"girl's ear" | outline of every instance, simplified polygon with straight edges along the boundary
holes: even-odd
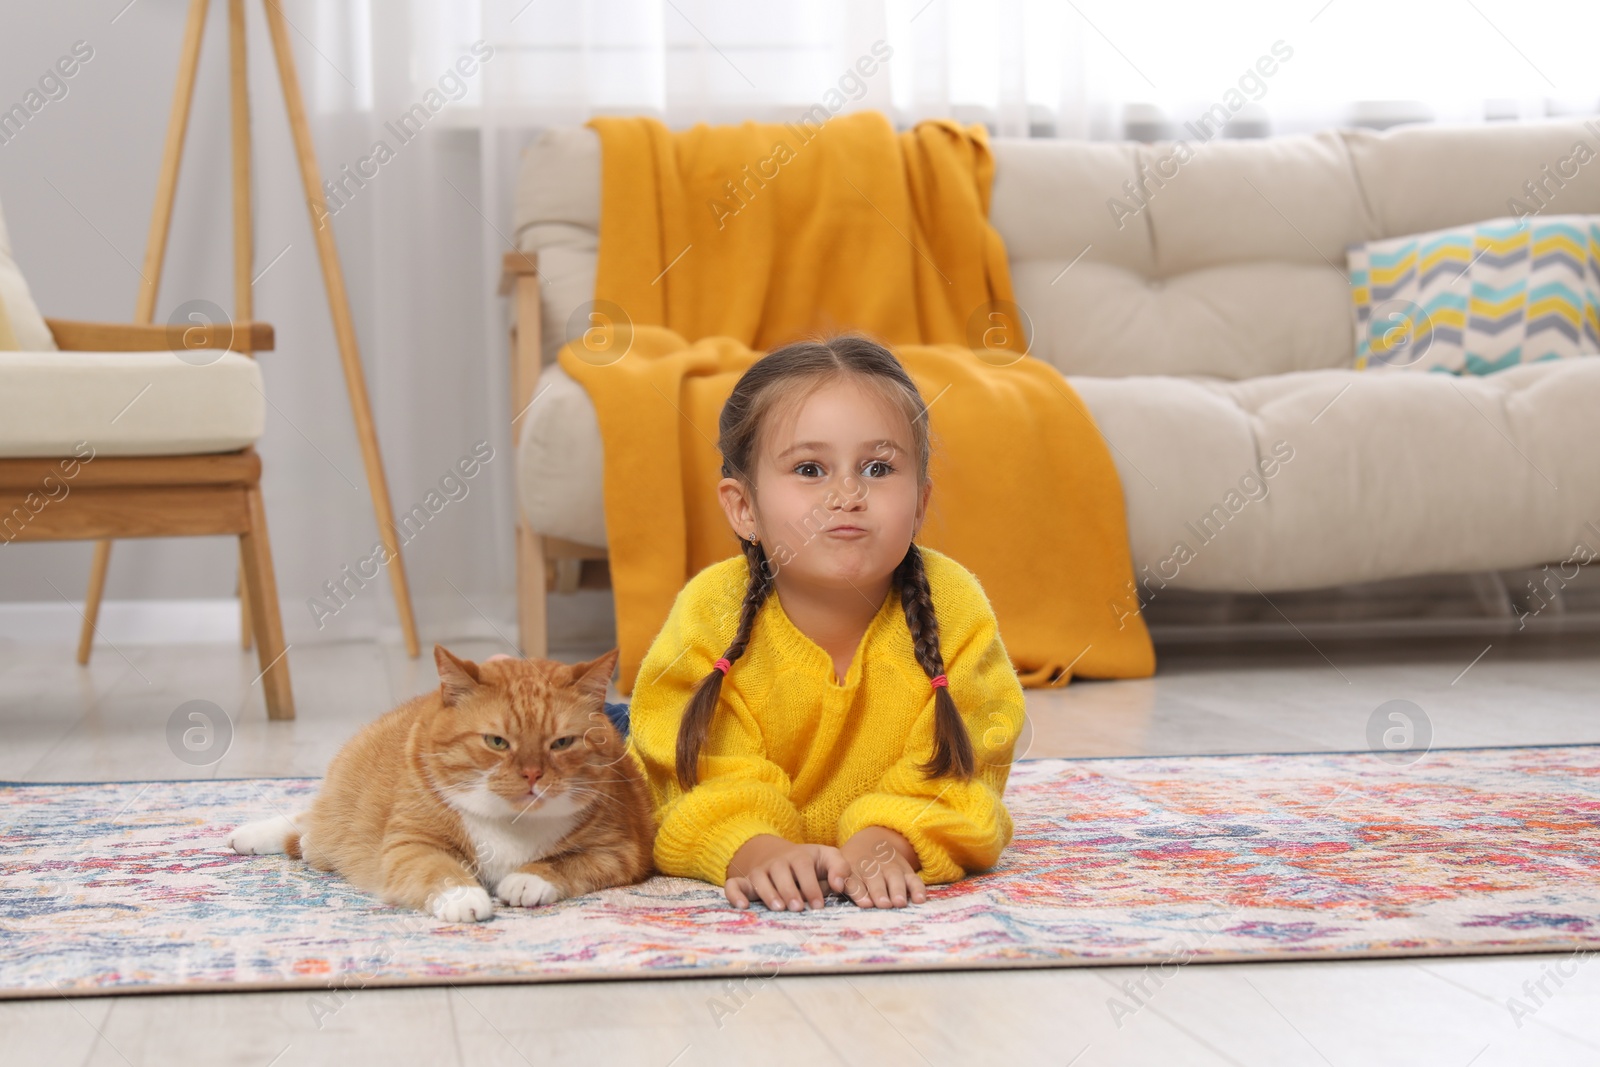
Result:
[[[434,649],[435,659],[441,681],[441,699],[445,706],[454,706],[476,690],[482,681],[477,663],[456,657],[441,645],[436,644]]]
[[[738,539],[745,540],[756,528],[756,519],[743,485],[736,479],[728,477],[720,480],[717,486],[719,502],[723,509],[731,530]]]
[[[912,537],[915,538],[924,521],[929,499],[933,485],[931,479],[923,484],[919,495],[919,499],[914,522]]]

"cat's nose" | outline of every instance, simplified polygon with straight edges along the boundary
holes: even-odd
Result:
[[[527,779],[530,787],[536,784],[538,780],[542,775],[542,768],[538,767],[525,767],[522,772],[523,776]]]

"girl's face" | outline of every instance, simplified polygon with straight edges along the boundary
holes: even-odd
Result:
[[[899,565],[922,522],[931,485],[919,485],[911,429],[900,410],[875,391],[846,378],[820,387],[786,418],[779,418],[763,435],[756,469],[748,472],[756,482],[756,500],[748,500],[736,479],[723,479],[718,488],[734,534],[748,540],[752,531],[758,535],[771,564],[787,578],[822,587],[864,589],[882,582]]]

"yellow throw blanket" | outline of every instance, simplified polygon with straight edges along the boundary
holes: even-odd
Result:
[[[1013,299],[1003,242],[987,220],[993,164],[984,127],[931,119],[898,136],[881,112],[863,111],[833,118],[820,128],[754,123],[671,132],[655,118],[592,118],[602,144],[601,219],[593,328],[558,354],[561,366],[586,389],[595,404],[606,455],[603,492],[621,658],[619,690],[630,694],[641,660],[689,576],[741,550],[718,502],[718,416],[739,375],[766,351],[814,333],[859,330],[890,344],[922,392],[938,442],[929,471],[934,487],[919,541],[954,557],[978,577],[995,611],[1008,652],[1024,686],[1063,685],[1071,676],[1146,677],[1154,671],[1153,649],[1136,604],[1120,480],[1089,412],[1059,372],[1033,357],[974,353],[974,346],[1022,351],[1020,330],[984,331],[991,311]]]
[[[595,297],[622,307],[634,324],[664,324],[691,341],[710,336],[731,336],[767,352],[814,330],[866,329],[887,345],[934,342],[967,343],[968,320],[990,300],[1012,298],[1004,242],[987,220],[994,163],[982,125],[965,128],[950,120],[930,120],[899,136],[881,111],[863,111],[833,118],[820,127],[785,124],[699,125],[676,134],[651,118],[594,118],[587,123],[600,134],[602,150],[600,235]]]

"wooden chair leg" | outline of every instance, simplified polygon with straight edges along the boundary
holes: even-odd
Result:
[[[90,657],[92,644],[107,573],[111,540],[101,540],[96,543],[85,604],[76,661],[81,665],[88,665]]]
[[[259,485],[251,485],[246,490],[250,530],[240,535],[246,589],[252,613],[264,694],[269,720],[292,720],[295,716],[286,649],[284,642],[264,508]]]
[[[245,575],[246,564],[243,545],[241,541],[240,550],[240,565],[236,582],[236,590],[240,605],[240,630],[241,650],[249,650],[252,645],[252,629],[250,600]]]
[[[519,641],[524,658],[548,658],[547,569],[543,537],[529,529],[525,520],[519,518],[517,526],[517,588],[519,627]]]

